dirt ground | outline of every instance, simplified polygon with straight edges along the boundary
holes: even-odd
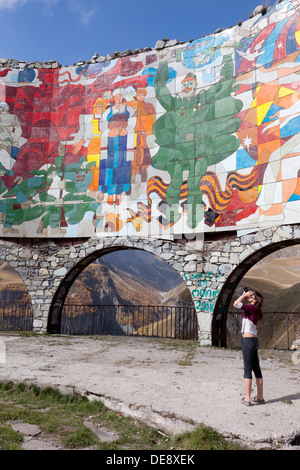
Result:
[[[241,352],[237,351],[198,346],[189,342],[137,337],[90,337],[34,335],[26,336],[14,333],[0,332],[0,382],[9,380],[59,388],[63,392],[89,393],[90,398],[100,398],[108,408],[140,419],[171,434],[177,434],[188,430],[201,423],[212,427],[226,436],[235,438],[246,444],[261,448],[268,446],[281,449],[300,450],[300,445],[293,445],[300,437],[300,352],[260,350],[261,365],[264,377],[265,405],[254,404],[249,407],[241,404],[243,393],[243,368]]]

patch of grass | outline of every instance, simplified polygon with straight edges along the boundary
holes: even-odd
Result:
[[[190,350],[188,351],[194,350],[198,348],[198,343],[195,341],[170,339],[164,338],[153,338],[155,342],[156,342],[160,345],[161,349],[172,349],[180,351],[181,350],[185,351],[186,350]]]
[[[41,431],[39,439],[43,438],[51,440],[65,449],[83,449],[90,448],[102,450],[186,450],[207,449],[230,450],[236,448],[224,438],[212,429],[200,426],[190,433],[173,437],[158,429],[153,429],[143,422],[108,410],[100,400],[89,400],[86,396],[76,395],[66,395],[50,387],[41,389],[35,385],[29,385],[21,383],[16,384],[12,382],[0,382],[0,450],[16,450],[21,449],[23,437],[12,429],[11,425],[14,421],[38,425]],[[99,426],[115,434],[114,442],[100,442],[95,433],[83,423],[87,421],[95,427]]]
[[[19,450],[21,449],[21,445],[23,441],[22,436],[17,432],[12,429],[11,426],[7,425],[1,426],[0,424],[0,449],[7,450]]]
[[[177,449],[192,450],[241,450],[241,447],[231,442],[229,442],[221,435],[213,429],[209,427],[202,426],[198,426],[195,431],[189,432],[182,435],[176,437],[174,443]]]
[[[181,360],[180,360],[176,362],[181,366],[189,366],[193,365],[193,361],[195,354],[195,352],[193,351],[187,351],[185,355]]]
[[[85,426],[81,425],[72,431],[71,431],[66,435],[62,436],[62,442],[66,448],[71,449],[84,448],[92,446],[97,444],[98,440],[95,434]]]

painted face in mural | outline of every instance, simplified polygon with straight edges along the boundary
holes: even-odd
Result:
[[[123,100],[123,96],[122,94],[118,94],[115,96],[115,100],[116,104],[120,105],[120,103],[121,105]]]
[[[105,107],[105,102],[102,100],[97,100],[94,106],[95,113],[98,115],[102,115]]]
[[[195,75],[191,73],[189,73],[184,79],[182,82],[182,91],[185,97],[188,98],[194,94],[196,89],[197,83]]]
[[[123,103],[124,94],[124,90],[120,88],[114,91],[113,95],[115,102],[115,106],[121,106]]]
[[[9,107],[7,103],[5,102],[0,102],[0,113],[7,113],[9,109]]]
[[[109,90],[108,90],[104,92],[103,97],[103,98],[107,104],[108,103],[111,102],[113,100],[113,96],[111,91]]]
[[[138,90],[137,89],[136,95],[136,99],[139,101],[144,101],[145,97],[147,93],[146,90],[142,89]]]

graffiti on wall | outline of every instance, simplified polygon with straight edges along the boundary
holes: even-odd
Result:
[[[300,194],[300,1],[285,0],[268,9],[265,15],[258,15],[236,27],[204,38],[158,51],[154,50],[105,62],[57,69],[0,69],[0,232],[2,236],[41,237],[65,236],[70,237],[120,235],[188,234],[206,231],[218,231],[299,222]]]
[[[191,294],[195,304],[196,312],[200,312],[213,313],[216,300],[220,292],[218,289],[214,289],[212,286],[213,281],[215,281],[223,277],[223,273],[219,270],[215,275],[212,271],[204,272],[187,274],[189,273],[185,273],[183,277],[185,281],[192,281],[194,286],[191,290]]]

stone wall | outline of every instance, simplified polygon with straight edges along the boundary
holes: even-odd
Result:
[[[158,239],[126,238],[115,237],[99,241],[97,237],[80,242],[74,241],[69,244],[60,245],[51,240],[31,242],[14,242],[7,240],[0,240],[0,258],[8,262],[18,273],[26,285],[32,301],[34,318],[33,327],[34,331],[42,333],[46,332],[53,299],[59,297],[60,290],[67,285],[69,287],[84,267],[97,258],[113,249],[128,249],[132,248],[145,250],[162,259],[177,271],[190,289],[195,305],[198,317],[199,335],[200,344],[211,344],[212,338],[211,332],[214,309],[220,293],[226,284],[228,278],[236,268],[248,260],[246,270],[257,262],[257,254],[262,258],[268,247],[270,252],[280,248],[283,242],[300,243],[300,225],[292,226],[288,225],[274,228],[268,227],[259,231],[225,240],[209,241],[202,243],[188,242],[184,245],[177,243]]]
[[[165,38],[154,47],[113,53],[102,56],[97,53],[88,61],[81,61],[71,66],[63,66],[55,61],[27,63],[10,59],[0,59],[1,90],[0,109],[0,195],[0,257],[16,269],[27,287],[32,301],[35,331],[43,333],[47,330],[48,320],[56,315],[71,284],[82,269],[95,259],[113,249],[137,248],[149,251],[164,260],[179,273],[190,289],[198,315],[201,344],[212,344],[212,323],[218,303],[224,309],[232,288],[246,271],[269,252],[299,240],[300,178],[300,90],[299,71],[300,43],[299,0],[278,0],[269,8],[259,5],[248,20],[224,31],[219,29],[210,35],[183,43]],[[178,238],[200,235],[206,240],[180,242]]]

